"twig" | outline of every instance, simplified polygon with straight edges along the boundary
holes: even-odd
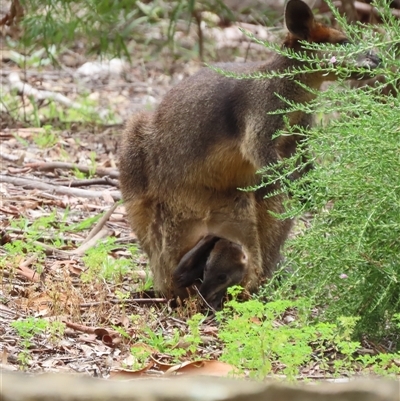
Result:
[[[48,162],[50,163],[42,162],[36,163],[29,163],[24,166],[41,171],[50,171],[56,169],[78,170],[84,173],[93,173],[100,176],[108,176],[112,178],[119,178],[119,173],[116,169],[110,168],[105,168],[99,167],[95,168],[84,165],[74,164],[75,163],[57,162]]]
[[[88,241],[80,246],[74,250],[70,251],[66,251],[58,249],[46,244],[36,241],[33,242],[33,245],[43,248],[46,254],[53,253],[63,257],[82,256],[85,252],[96,244],[98,240],[107,236],[110,234],[110,230],[104,229],[99,232]]]
[[[98,234],[110,217],[117,207],[119,203],[114,203],[112,206],[102,217],[93,228],[88,235],[83,241],[81,246],[91,240],[94,236]]]
[[[202,295],[197,287],[198,286],[193,285],[192,288],[194,289],[198,296],[199,296],[206,306],[207,307],[213,312],[215,313],[217,311],[210,305],[209,304]]]
[[[104,179],[109,185],[114,186],[118,188],[120,187],[119,185],[119,181],[117,180],[115,180],[108,176],[104,176]]]
[[[139,298],[135,299],[123,300],[118,300],[114,299],[106,301],[92,302],[80,304],[80,307],[83,308],[95,306],[104,305],[105,303],[118,304],[133,304],[137,303],[141,304],[156,303],[167,303],[169,299],[165,298]]]
[[[9,183],[18,186],[43,190],[73,196],[87,198],[98,198],[102,195],[100,191],[93,191],[67,187],[63,186],[56,186],[36,180],[13,177],[4,175],[0,175],[0,182]],[[117,201],[121,199],[121,195],[120,191],[110,191],[109,193],[113,199]]]
[[[36,272],[28,267],[30,265],[37,260],[37,255],[32,255],[23,262],[21,263],[17,269],[17,274],[18,274],[33,282],[39,282],[40,280],[40,275]]]
[[[89,240],[88,241],[84,243],[76,249],[68,253],[71,255],[81,256],[82,255],[89,249],[95,245],[99,239],[103,238],[110,235],[110,231],[106,229],[104,229],[100,231]]]
[[[43,249],[47,255],[50,254],[56,254],[63,257],[68,257],[72,255],[74,255],[68,251],[66,251],[59,249],[53,247],[47,244],[37,241],[33,241],[33,245]]]
[[[69,187],[78,187],[94,185],[111,185],[116,187],[120,187],[117,181],[113,180],[108,177],[103,178],[87,179],[75,181],[67,181],[57,182],[60,184],[65,185]]]

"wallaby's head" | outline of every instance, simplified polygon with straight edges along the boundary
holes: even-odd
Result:
[[[299,51],[304,51],[300,41],[306,41],[312,43],[328,43],[338,45],[338,55],[340,52],[340,47],[349,43],[348,39],[344,33],[338,30],[320,23],[316,21],[314,16],[309,6],[301,0],[288,0],[285,9],[285,20],[286,26],[289,32],[284,42],[284,46]],[[360,56],[355,60],[346,60],[346,63],[351,63],[353,66],[374,69],[380,64],[380,59],[374,53],[370,52]],[[324,74],[324,80],[336,79],[335,74]],[[328,55],[326,62],[332,62],[332,56],[329,60]],[[359,76],[354,76],[353,78],[359,78]],[[333,63],[337,62],[336,59]]]
[[[203,281],[200,288],[200,293],[210,306],[215,309],[219,309],[227,289],[234,285],[238,285],[242,283],[246,275],[248,264],[248,257],[242,246],[226,239],[220,239],[216,243],[209,256],[204,269]]]

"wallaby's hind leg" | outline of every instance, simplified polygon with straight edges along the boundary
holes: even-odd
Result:
[[[208,231],[213,233],[218,236],[229,240],[234,243],[241,245],[248,258],[247,266],[245,272],[245,276],[240,284],[250,291],[256,290],[263,276],[262,257],[260,247],[257,219],[257,208],[255,200],[254,193],[236,191],[234,196],[228,196],[220,200],[223,207],[214,208],[215,211],[211,212],[208,224]]]
[[[281,220],[276,217],[271,215],[270,211],[277,213],[283,213],[284,209],[283,203],[285,195],[281,194],[274,197],[263,199],[261,195],[257,203],[257,219],[261,253],[263,262],[264,277],[269,278],[272,276],[281,258],[281,249],[289,233],[293,223],[292,219]]]
[[[155,221],[149,228],[151,241],[153,245],[149,257],[150,266],[153,273],[155,289],[166,296],[180,295],[173,292],[182,285],[175,285],[174,281],[177,276],[175,272],[183,257],[189,252],[194,249],[199,240],[207,234],[206,226],[201,218],[197,218],[195,213],[187,210],[185,213],[177,214],[174,209],[165,203],[158,205],[158,209],[155,215]],[[189,255],[184,261],[188,262]],[[184,270],[182,265],[180,271]],[[200,251],[197,257],[202,253]]]

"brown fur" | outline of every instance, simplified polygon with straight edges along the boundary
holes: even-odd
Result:
[[[280,249],[286,239],[292,224],[289,220],[278,220],[269,212],[282,213],[285,194],[264,198],[270,188],[252,192],[244,192],[238,189],[259,183],[258,169],[293,154],[300,138],[296,136],[272,138],[275,132],[284,128],[283,116],[267,114],[285,107],[285,103],[277,97],[276,93],[295,102],[308,102],[315,96],[297,85],[293,79],[237,79],[225,77],[208,68],[204,68],[169,91],[153,115],[139,114],[130,121],[123,136],[120,161],[120,183],[129,221],[149,259],[156,289],[169,297],[174,292],[173,273],[184,255],[194,248],[201,238],[210,234],[240,245],[248,259],[241,284],[250,291],[256,290],[262,280],[272,274],[280,257]],[[316,23],[309,7],[300,0],[288,0],[285,16],[289,32],[283,45],[301,51],[300,39],[318,42],[342,43],[346,39],[342,32]],[[301,62],[276,54],[267,61],[252,63],[228,63],[218,65],[225,70],[248,74],[275,70],[280,71],[303,66]],[[320,72],[299,75],[295,78],[317,90],[323,81],[335,79],[334,73],[324,77]],[[290,123],[305,127],[311,124],[312,116],[299,112],[288,115]],[[376,66],[376,59],[366,58],[364,65]]]

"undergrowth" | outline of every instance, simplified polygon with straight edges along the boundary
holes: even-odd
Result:
[[[317,308],[320,321],[335,322],[341,315],[358,319],[352,335],[359,339],[363,336],[392,344],[390,350],[400,347],[400,330],[394,319],[400,308],[400,182],[397,173],[400,169],[400,128],[399,124],[400,106],[399,90],[400,50],[400,23],[392,14],[387,1],[376,1],[375,5],[382,11],[383,23],[379,32],[363,25],[347,25],[342,17],[335,15],[356,45],[343,49],[343,59],[349,60],[357,54],[375,48],[382,61],[380,67],[371,73],[384,75],[384,82],[378,80],[370,86],[351,88],[343,81],[333,84],[313,102],[299,105],[286,100],[287,106],[283,113],[299,110],[319,116],[320,121],[311,129],[306,131],[288,127],[281,134],[299,133],[304,136],[304,145],[292,159],[283,161],[279,166],[266,167],[263,171],[266,182],[279,180],[282,184],[282,190],[291,194],[287,202],[284,217],[297,217],[311,211],[313,217],[309,227],[300,228],[300,234],[287,244],[286,260],[279,274],[278,290],[272,295],[278,281],[273,281],[262,294],[275,299],[294,299],[307,297],[312,307]],[[312,171],[296,180],[290,179],[290,174],[301,166],[302,157],[311,156],[314,167]],[[313,66],[292,72],[293,78],[298,74],[323,68],[334,72],[335,66],[327,66],[309,59]],[[356,69],[349,66],[336,72],[344,77]],[[307,56],[291,54],[292,57],[304,60]],[[322,46],[324,52],[329,52],[329,47]],[[368,41],[359,43],[366,36]],[[283,76],[274,72],[273,76]]]
[[[287,379],[296,379],[305,371],[318,367],[325,376],[340,376],[358,373],[399,374],[400,369],[396,363],[400,353],[394,354],[362,355],[361,350],[361,343],[352,340],[353,332],[359,318],[349,317],[340,317],[329,322],[323,322],[311,317],[310,312],[313,305],[312,300],[305,298],[299,298],[295,301],[279,300],[267,303],[255,299],[245,302],[238,302],[235,297],[226,304],[224,310],[217,313],[217,318],[220,324],[218,335],[223,344],[223,353],[221,359],[237,367],[236,374],[249,373],[250,377],[261,379],[268,375],[274,374],[284,374]],[[230,289],[234,293],[236,289]]]

